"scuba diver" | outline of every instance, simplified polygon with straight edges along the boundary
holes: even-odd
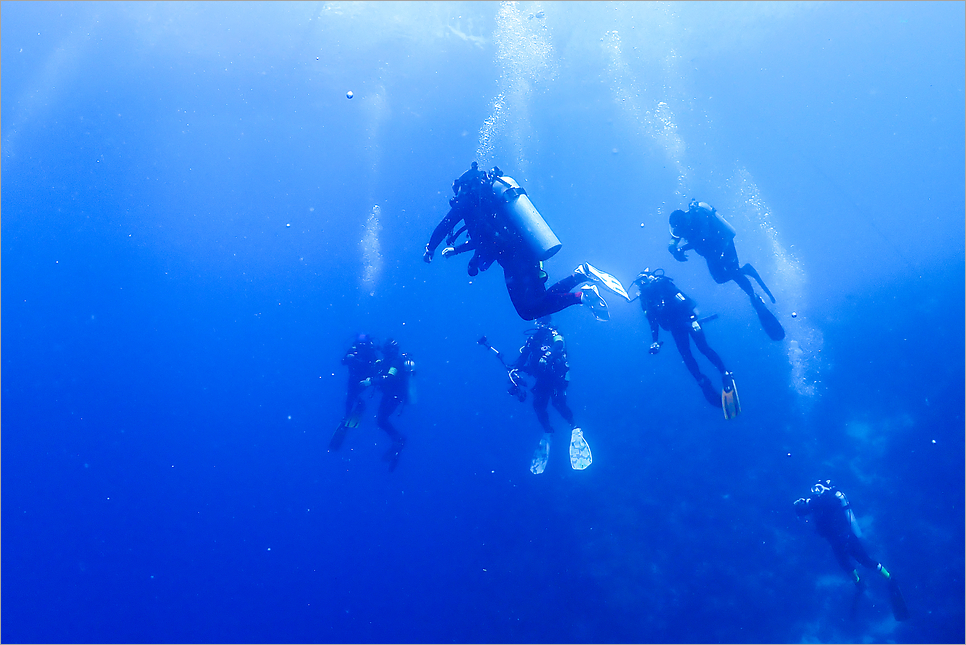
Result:
[[[406,437],[396,430],[390,421],[390,417],[402,404],[412,402],[413,378],[415,371],[415,362],[406,354],[401,352],[397,342],[390,338],[383,345],[382,350],[383,358],[376,362],[374,375],[362,381],[362,386],[367,387],[374,384],[381,390],[382,396],[377,412],[377,426],[388,434],[392,441],[391,446],[383,457],[389,464],[390,473],[396,468],[400,453],[406,442]]]
[[[741,410],[733,375],[726,368],[721,358],[708,344],[695,309],[695,302],[678,288],[661,268],[651,271],[647,269],[640,273],[633,283],[639,286],[641,306],[650,325],[652,340],[649,350],[652,355],[658,354],[664,341],[658,341],[660,327],[670,332],[688,370],[698,383],[707,401],[713,406],[721,406],[726,419],[735,418]],[[702,373],[689,345],[692,340],[700,352],[705,355],[722,376],[723,389],[720,394],[715,390],[710,379]]]
[[[474,161],[469,169],[453,182],[452,188],[454,195],[449,201],[451,209],[434,230],[425,248],[423,258],[425,262],[430,263],[438,246],[445,240],[446,246],[441,254],[446,258],[471,250],[476,251],[467,266],[469,276],[476,276],[480,270],[486,271],[494,260],[496,253],[494,235],[484,231],[485,219],[490,219],[496,208],[492,190],[492,181],[486,171],[479,170],[478,163]],[[468,239],[456,247],[455,242],[465,231]],[[491,244],[481,244],[482,238],[490,238]],[[465,224],[457,231],[456,226],[461,220]]]
[[[366,407],[360,396],[365,388],[362,382],[375,374],[375,366],[378,359],[375,346],[368,334],[360,333],[353,344],[342,359],[342,364],[348,367],[348,382],[344,416],[331,439],[328,450],[335,451],[339,449],[345,437],[348,430],[358,426],[360,416]]]
[[[569,367],[564,338],[551,323],[550,316],[545,316],[538,319],[536,328],[529,331],[529,336],[519,351],[519,355],[512,364],[506,364],[500,352],[488,344],[485,336],[477,342],[495,353],[507,372],[510,384],[508,392],[522,403],[526,400],[526,382],[520,373],[528,374],[535,379],[531,391],[533,398],[533,408],[544,433],[533,456],[530,469],[533,474],[543,474],[547,464],[554,430],[550,422],[547,406],[550,402],[571,428],[570,454],[572,468],[582,471],[592,463],[592,454],[580,428],[575,424],[573,412],[567,404],[566,389],[569,383]]]
[[[772,340],[782,340],[786,333],[777,319],[767,308],[763,300],[754,290],[747,276],[752,276],[774,304],[775,298],[751,264],[740,266],[734,242],[736,230],[709,204],[692,200],[687,211],[675,210],[669,215],[669,227],[672,238],[668,247],[669,252],[680,262],[688,261],[686,251],[692,249],[706,259],[709,272],[716,283],[723,284],[733,280],[749,297],[763,328]],[[683,246],[678,246],[682,239],[686,242]]]
[[[880,563],[870,557],[861,541],[861,533],[856,518],[844,493],[833,486],[830,480],[821,480],[811,487],[811,497],[796,499],[793,504],[796,515],[800,518],[813,517],[818,534],[828,541],[839,565],[852,579],[856,587],[852,608],[854,613],[857,601],[862,593],[861,579],[852,563],[852,559],[870,569],[875,569],[888,583],[892,608],[895,619],[901,621],[909,618],[909,613],[894,576]]]
[[[454,242],[465,231],[469,239],[458,247],[448,246],[442,251],[445,258],[473,249],[475,253],[468,266],[468,273],[474,276],[497,261],[503,269],[508,293],[516,311],[525,320],[533,320],[577,304],[588,304],[597,319],[603,321],[608,319],[607,305],[595,284],[583,284],[599,277],[578,271],[547,288],[548,275],[543,269],[543,262],[553,256],[562,246],[559,240],[530,201],[525,190],[496,166],[489,172],[479,170],[478,164],[474,161],[471,168],[454,182],[450,210],[434,231],[422,257],[428,263],[432,261],[436,249],[445,238],[448,243]],[[455,226],[462,220],[465,226],[454,233]]]

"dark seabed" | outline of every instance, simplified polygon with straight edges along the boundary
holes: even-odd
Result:
[[[2,3],[2,641],[30,642],[964,642],[964,257],[966,18],[963,3]],[[705,402],[670,341],[656,357],[641,308],[607,293],[612,320],[599,324],[584,306],[553,316],[570,349],[570,402],[595,454],[590,469],[569,468],[564,422],[551,410],[558,434],[545,474],[528,472],[541,432],[531,407],[507,396],[501,367],[475,342],[481,335],[512,356],[530,326],[513,311],[498,265],[471,280],[463,257],[422,262],[423,246],[448,208],[451,183],[474,159],[518,179],[564,245],[545,265],[553,282],[588,260],[629,284],[644,267],[663,267],[700,305],[709,341],[736,375],[744,413],[730,422]],[[418,399],[393,421],[410,438],[394,473],[381,460],[389,440],[374,424],[375,401],[338,453],[325,450],[342,413],[347,375],[340,358],[359,331],[395,339],[416,360]],[[716,285],[699,256],[678,264],[667,252],[668,214],[694,198],[709,202],[736,228],[739,259],[754,264],[775,294],[786,340],[771,342],[736,284]],[[796,518],[791,502],[828,477],[847,492],[871,553],[900,581],[912,618],[895,621],[884,582],[863,569],[869,588],[851,618],[852,584],[812,525]]]

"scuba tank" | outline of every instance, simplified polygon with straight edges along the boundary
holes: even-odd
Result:
[[[698,215],[719,233],[719,237],[723,240],[732,240],[736,235],[736,229],[721,216],[717,213],[716,209],[708,203],[692,200],[689,206],[689,212],[693,213]]]
[[[514,180],[510,177],[502,175],[498,168],[494,168],[493,190],[498,202],[504,225],[510,230],[518,234],[526,246],[537,259],[541,261],[549,259],[561,248],[562,244],[550,228],[529,199],[525,190]]]

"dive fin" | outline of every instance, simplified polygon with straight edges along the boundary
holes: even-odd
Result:
[[[785,331],[780,323],[773,313],[768,310],[760,296],[756,296],[752,300],[752,304],[756,311],[763,328],[768,336],[775,341],[782,341],[785,337]]]
[[[910,615],[904,599],[894,578],[890,577],[889,584],[889,589],[890,597],[894,618],[898,621],[904,621],[909,619]]]
[[[585,470],[592,462],[592,456],[590,448],[584,437],[580,428],[574,428],[572,432],[570,448],[570,455],[571,465],[574,470]]]
[[[328,451],[333,452],[338,450],[341,446],[349,429],[358,426],[358,417],[351,415],[342,420],[342,421],[336,429],[331,439],[328,447]]]
[[[546,467],[549,457],[550,441],[548,436],[545,436],[540,442],[537,448],[534,452],[530,469],[533,474],[542,474]]]
[[[584,263],[575,268],[575,273],[582,274],[600,283],[608,289],[630,301],[631,299],[620,281],[614,276],[599,269],[588,263]]]
[[[588,304],[596,319],[601,322],[605,322],[609,320],[609,314],[606,302],[600,295],[598,290],[596,284],[583,284],[579,290],[581,294],[581,300],[582,304]]]
[[[767,294],[773,304],[777,301],[763,281],[758,273],[750,263],[748,263],[741,267],[741,272],[752,277]]]
[[[731,373],[727,371],[724,378],[724,385],[721,394],[721,403],[725,420],[733,419],[741,413],[741,408],[735,382]]]

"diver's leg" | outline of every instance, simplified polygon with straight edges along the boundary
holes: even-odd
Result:
[[[533,320],[541,314],[534,314],[533,300],[535,299],[534,291],[538,297],[541,295],[534,284],[534,279],[527,270],[522,270],[512,265],[508,266],[504,265],[505,282],[510,299],[519,316],[524,320]]]
[[[691,336],[696,346],[702,354],[704,354],[723,376],[727,371],[720,356],[709,346],[703,329],[694,330],[692,326],[691,332]]]
[[[354,412],[361,412],[364,407],[364,403],[360,396],[363,389],[356,380],[350,377],[347,388],[347,393],[345,405],[345,418],[347,418]]]
[[[560,379],[557,386],[553,389],[552,396],[552,404],[564,419],[572,428],[575,427],[574,416],[567,402],[566,389],[568,384],[566,380]]]
[[[507,289],[518,315],[525,320],[531,320],[560,311],[568,307],[581,303],[581,294],[568,292],[564,287],[570,282],[568,278],[554,285],[552,293],[547,291],[540,278],[537,267],[533,266],[524,270],[508,269],[504,267]]]
[[[671,329],[672,336],[688,370],[697,382],[705,398],[712,406],[717,407],[721,405],[719,392],[712,386],[710,379],[701,372],[690,348],[690,326],[685,322]]]
[[[538,420],[545,433],[553,433],[553,429],[549,421],[549,416],[547,408],[550,398],[550,389],[543,384],[539,379],[532,390],[533,396],[533,407]]]
[[[740,271],[742,274],[751,276],[759,285],[768,296],[773,304],[777,301],[753,266],[749,263],[747,263],[741,267]]]
[[[676,346],[689,372],[695,379],[699,381],[704,377],[693,355],[690,347],[689,334],[686,327],[682,324],[674,327],[670,330]]]
[[[880,569],[881,565],[868,554],[860,539],[853,534],[850,537],[848,543],[848,553],[857,561],[864,566],[871,569]],[[885,576],[888,577],[888,572]]]
[[[559,281],[547,289],[547,293],[562,293],[569,292],[578,285],[591,280],[589,277],[581,274],[573,274]]]
[[[846,572],[853,580],[857,584],[859,580],[854,568],[853,563],[849,555],[849,550],[845,539],[840,540],[829,540],[829,542],[836,560],[842,570]]]
[[[377,414],[377,426],[386,432],[392,440],[394,444],[404,441],[403,435],[396,430],[389,420],[390,416],[398,407],[401,403],[401,399],[395,396],[384,394],[380,402]]]

